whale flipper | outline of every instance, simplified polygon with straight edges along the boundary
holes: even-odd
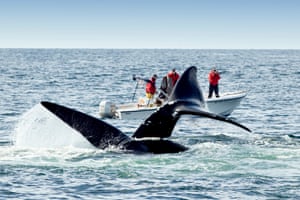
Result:
[[[44,101],[40,104],[62,120],[72,128],[76,130],[80,133],[94,146],[101,149],[104,149],[111,145],[117,146],[121,143],[126,143],[130,138],[124,134],[118,129],[107,123],[91,116],[85,114],[81,112],[53,103]]]
[[[194,115],[198,116],[205,117],[213,119],[220,121],[226,122],[237,126],[249,132],[251,132],[251,130],[245,126],[231,119],[230,118],[215,114],[215,113],[206,112],[206,111],[200,109],[200,110],[196,107],[193,108],[193,106],[190,106],[184,109],[183,108],[179,109],[178,114],[182,115],[186,114],[190,115]]]

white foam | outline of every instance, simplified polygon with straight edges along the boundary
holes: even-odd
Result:
[[[52,113],[45,108],[41,104],[37,104],[31,109],[22,116],[19,121],[15,130],[14,138],[14,142],[17,147],[43,148],[53,148],[70,146],[74,147],[83,148],[94,148],[83,136],[74,129],[73,129]]]

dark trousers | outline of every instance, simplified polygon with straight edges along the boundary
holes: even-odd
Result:
[[[209,91],[208,98],[211,98],[213,93],[214,91],[217,98],[218,96],[219,98],[219,94],[218,83],[217,85],[213,85],[209,84]]]

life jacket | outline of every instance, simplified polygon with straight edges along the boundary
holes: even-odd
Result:
[[[217,85],[220,78],[220,75],[219,74],[212,71],[211,71],[208,76],[209,83],[212,85]]]
[[[146,92],[151,94],[155,94],[156,91],[155,80],[156,79],[152,78],[147,82],[146,87]]]

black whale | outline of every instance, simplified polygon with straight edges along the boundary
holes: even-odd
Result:
[[[202,92],[198,84],[196,75],[198,70],[193,66],[186,70],[178,81],[167,103],[147,118],[140,126],[133,135],[131,138],[118,129],[111,125],[103,121],[78,111],[54,103],[42,101],[41,105],[62,120],[72,128],[76,130],[80,133],[94,146],[101,149],[104,149],[110,146],[115,146],[122,150],[138,152],[142,153],[146,152],[158,154],[163,153],[175,153],[187,150],[188,148],[180,144],[164,139],[162,139],[170,136],[177,122],[181,116],[186,114],[206,117],[230,123],[240,127],[250,132],[248,128],[230,119],[207,112],[204,109],[204,100]]]

